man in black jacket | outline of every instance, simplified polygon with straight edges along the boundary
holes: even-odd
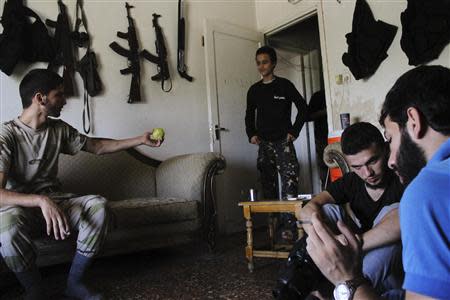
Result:
[[[299,166],[293,142],[297,137],[306,119],[307,106],[304,99],[289,80],[274,75],[274,69],[278,60],[274,49],[265,45],[256,51],[256,64],[262,79],[251,86],[247,95],[247,106],[245,120],[246,132],[251,143],[259,146],[257,167],[260,172],[264,199],[278,199],[277,178],[277,173],[280,173],[282,184],[281,196],[285,198],[298,195],[298,182]],[[291,121],[291,114],[292,102],[297,108],[298,112],[293,125]]]

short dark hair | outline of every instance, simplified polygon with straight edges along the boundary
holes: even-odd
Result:
[[[50,91],[59,87],[63,82],[63,78],[53,71],[46,69],[33,69],[26,74],[20,83],[19,87],[19,91],[22,102],[22,105],[24,109],[30,106],[32,102],[32,99],[37,92],[47,95]]]
[[[395,83],[386,96],[379,120],[380,124],[384,127],[384,122],[388,115],[391,120],[399,125],[400,129],[404,129],[406,123],[408,119],[406,110],[410,107],[415,107],[424,118],[429,126],[436,131],[446,135],[450,135],[450,70],[442,66],[419,66],[403,74]]]
[[[380,149],[384,149],[385,145],[384,139],[381,133],[378,128],[371,124],[366,122],[358,122],[346,128],[342,134],[341,139],[341,144],[342,152],[346,155],[352,155],[360,152],[369,148],[373,145],[376,145]]]
[[[276,65],[277,59],[276,51],[271,47],[269,46],[262,46],[256,51],[255,58],[259,55],[262,54],[268,54],[272,63]]]

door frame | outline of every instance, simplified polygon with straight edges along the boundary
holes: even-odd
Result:
[[[223,21],[224,20],[210,19],[206,18],[204,21],[204,39],[205,57],[206,79],[207,102],[208,106],[208,113],[209,133],[210,137],[209,141],[210,151],[221,153],[221,147],[220,143],[216,143],[215,130],[214,125],[220,125],[218,102],[217,77],[216,69],[215,52],[214,36],[216,32],[236,35],[251,40],[255,40],[255,35],[260,42],[260,45],[263,40],[263,35],[255,30],[253,30]]]
[[[323,72],[324,76],[323,76],[327,110],[328,131],[331,132],[333,127],[333,119],[332,106],[330,86],[330,72],[328,64],[328,57],[327,44],[325,32],[325,24],[323,10],[323,1],[319,1],[321,2],[312,5],[301,12],[297,15],[293,17],[273,25],[264,30],[262,34],[264,36],[276,33],[290,26],[300,22],[314,15],[317,15],[319,31],[321,56]]]
[[[295,16],[280,23],[268,27],[263,33],[264,38],[268,36],[276,33],[316,15],[317,16],[319,33],[320,47],[324,88],[325,92],[327,112],[328,129],[330,133],[333,122],[331,104],[330,80],[328,64],[328,55],[325,35],[325,31],[322,1],[318,4],[315,4],[307,8]],[[309,157],[310,163],[309,167],[311,175],[310,182],[311,180],[311,188],[314,193],[321,191],[321,186],[318,180],[318,167],[311,164],[311,159],[317,155],[311,152],[315,150],[315,144],[314,147],[308,146],[309,150]],[[310,142],[310,134],[307,126],[307,131],[308,145]],[[323,159],[317,157],[315,159]]]

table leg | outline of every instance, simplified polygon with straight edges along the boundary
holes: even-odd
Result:
[[[246,257],[248,261],[248,266],[249,272],[253,272],[254,268],[253,257],[253,234],[252,229],[253,231],[252,224],[250,207],[246,206],[245,208],[244,206],[244,216],[246,220],[247,237],[246,256]]]

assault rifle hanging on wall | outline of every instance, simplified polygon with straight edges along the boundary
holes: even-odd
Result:
[[[183,1],[179,0],[178,5],[178,41],[177,66],[178,72],[182,78],[184,78],[190,82],[194,79],[193,78],[187,74],[187,68],[185,64],[185,23],[184,12]]]
[[[127,33],[117,31],[117,37],[128,40],[129,50],[122,47],[116,42],[112,42],[109,46],[113,51],[122,56],[127,57],[128,61],[128,68],[120,70],[121,75],[132,74],[132,78],[131,82],[130,91],[127,103],[141,102],[140,85],[140,67],[139,46],[133,19],[130,15],[130,8],[134,8],[126,2],[125,6],[127,11],[128,27]]]
[[[161,87],[164,92],[169,92],[172,88],[172,82],[170,78],[170,75],[167,60],[167,51],[165,46],[164,39],[161,28],[158,23],[158,18],[162,16],[154,13],[152,13],[153,18],[152,22],[155,29],[156,40],[155,42],[156,50],[158,57],[145,50],[141,51],[141,56],[142,56],[151,62],[157,65],[158,73],[150,78],[154,81],[161,81]],[[167,89],[165,86],[165,81],[169,80],[170,85]]]

